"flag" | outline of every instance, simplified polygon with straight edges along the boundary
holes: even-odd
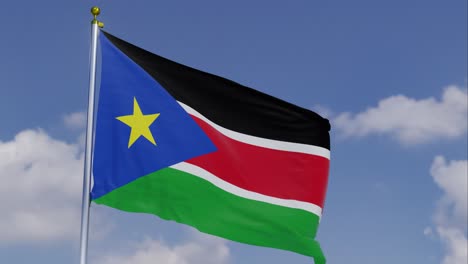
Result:
[[[325,263],[325,258],[315,237],[322,213],[328,178],[330,150],[329,133],[330,125],[328,120],[313,112],[223,78],[182,65],[146,51],[101,30],[100,38],[102,59],[101,82],[97,107],[93,167],[94,182],[91,197],[94,202],[125,211],[153,214],[161,218],[189,225],[203,232],[239,242],[291,251],[313,257],[316,263]]]

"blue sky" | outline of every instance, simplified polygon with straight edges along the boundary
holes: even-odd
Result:
[[[0,177],[2,181],[0,188],[0,263],[78,263],[79,208],[81,199],[83,113],[86,109],[91,6],[100,5],[106,30],[146,49],[185,64],[228,78],[328,116],[332,122],[332,156],[328,194],[324,214],[318,236],[330,263],[388,264],[386,263],[466,264],[467,208],[467,2],[462,0],[446,1],[419,0],[371,1],[237,1],[228,3],[217,1],[62,1],[6,1],[2,6],[0,51]],[[90,244],[90,264],[118,263],[221,264],[291,263],[298,264],[312,263],[312,259],[292,253],[240,244],[198,234],[193,229],[147,215],[131,214],[93,205]]]

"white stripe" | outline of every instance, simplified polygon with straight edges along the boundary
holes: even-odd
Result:
[[[193,175],[209,182],[221,189],[234,195],[248,199],[264,202],[271,204],[292,208],[301,209],[312,213],[316,215],[320,218],[322,213],[322,208],[316,205],[311,203],[294,200],[285,199],[277,198],[242,189],[219,178],[202,168],[185,162],[183,162],[170,166],[170,167]]]
[[[181,107],[188,113],[202,120],[207,123],[221,133],[226,136],[232,139],[249,144],[266,148],[278,150],[295,152],[315,155],[330,159],[330,151],[326,148],[310,145],[298,143],[294,143],[275,140],[267,139],[249,135],[244,134],[227,129],[216,124],[205,117],[194,109],[187,105],[183,103],[178,101]]]

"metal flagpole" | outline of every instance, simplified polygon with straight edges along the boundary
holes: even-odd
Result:
[[[91,40],[90,61],[89,84],[88,100],[87,123],[86,139],[85,152],[84,171],[81,218],[80,259],[80,264],[86,264],[87,260],[87,253],[88,237],[89,223],[90,201],[91,174],[92,170],[92,150],[94,126],[95,87],[96,79],[97,49],[97,40],[99,31],[99,27],[102,27],[102,23],[97,20],[97,16],[100,14],[100,10],[97,6],[90,9],[93,16],[91,31]]]

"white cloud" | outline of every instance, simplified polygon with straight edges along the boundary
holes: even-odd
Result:
[[[447,162],[443,156],[437,156],[434,160],[430,172],[435,182],[443,191],[443,195],[437,205],[434,217],[436,227],[435,229],[439,237],[444,244],[446,250],[446,254],[442,263],[445,264],[464,264],[468,263],[468,253],[467,226],[468,216],[467,218],[468,202],[468,161],[466,160]]]
[[[431,175],[438,186],[444,191],[444,195],[440,201],[439,206],[439,210],[448,209],[441,211],[442,215],[438,217],[438,221],[448,221],[448,219],[441,219],[445,216],[448,216],[456,221],[454,224],[461,225],[466,225],[468,219],[467,214],[468,200],[467,196],[468,178],[467,174],[468,172],[468,160],[453,161],[447,162],[443,156],[437,156],[434,160],[431,169]]]
[[[71,129],[84,129],[86,125],[86,118],[87,120],[86,113],[84,112],[76,112],[65,115],[63,118],[63,121],[66,127],[70,128]]]
[[[0,210],[1,214],[0,221],[0,243],[7,243],[30,241],[39,241],[69,238],[78,234],[79,229],[80,213],[79,209],[82,183],[83,163],[82,155],[77,144],[70,144],[51,138],[44,132],[40,130],[26,130],[17,134],[13,140],[5,142],[0,142],[0,198]]]
[[[102,264],[152,264],[156,263],[173,264],[221,264],[228,263],[230,253],[225,240],[207,235],[200,234],[196,234],[191,240],[179,245],[174,246],[170,246],[163,242],[154,240],[148,239],[134,246],[135,249],[133,253],[126,255],[122,255],[116,254],[114,250],[112,255],[102,257],[102,258],[95,263]]]
[[[468,259],[467,252],[468,248],[467,238],[465,234],[458,228],[448,228],[438,227],[437,231],[442,241],[446,247],[446,254],[441,264],[464,264],[468,263]]]
[[[388,98],[381,100],[376,107],[368,108],[366,111],[355,114],[349,113],[343,113],[339,115],[333,120],[334,126],[346,136],[365,136],[371,134],[388,134],[394,136],[402,143],[417,144],[443,138],[454,138],[465,135],[468,126],[467,116],[468,106],[467,89],[455,86],[449,86],[444,89],[441,99],[428,98],[419,100],[400,95],[392,96]]]

